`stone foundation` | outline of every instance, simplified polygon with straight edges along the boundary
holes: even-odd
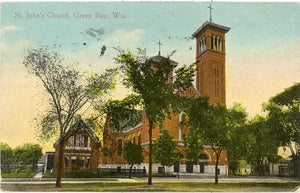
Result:
[[[120,167],[123,169],[129,169],[131,165],[127,164],[102,164],[97,168],[115,168]],[[204,173],[201,174],[205,175],[214,176],[215,174],[215,165],[205,165],[204,168]],[[219,165],[220,175],[223,176],[228,176],[228,166],[226,165]],[[134,165],[132,169],[146,169],[146,173],[148,173],[149,170],[148,169],[149,164],[147,163],[143,163],[139,165]],[[155,163],[152,165],[152,169],[153,173],[159,173],[160,167],[162,167],[162,165]],[[179,173],[187,173],[185,164],[180,164],[179,169]],[[168,167],[165,166],[165,173],[175,173],[174,170],[174,166]],[[199,173],[200,175],[200,165],[193,165],[193,172],[191,173]]]

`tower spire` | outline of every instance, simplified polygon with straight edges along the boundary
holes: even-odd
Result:
[[[209,20],[210,22],[212,22],[212,9],[214,8],[211,6],[211,2],[208,8],[210,9],[210,19]],[[212,1],[211,1],[212,2]]]
[[[160,41],[160,39],[158,43],[157,43],[159,46],[159,50],[158,54],[160,57],[161,53],[161,45],[163,45]]]

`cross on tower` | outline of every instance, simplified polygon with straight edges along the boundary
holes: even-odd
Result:
[[[212,12],[213,6],[212,8],[211,3],[209,7],[208,7],[210,10],[210,22],[212,22]]]
[[[160,39],[158,43],[157,43],[159,46],[159,50],[158,55],[160,55],[161,47],[161,45],[163,45],[160,41]]]

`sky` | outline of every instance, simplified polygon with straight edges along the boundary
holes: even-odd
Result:
[[[18,3],[5,3],[1,5],[1,66],[0,71],[1,75],[0,132],[0,141],[14,147],[30,142],[35,143],[36,132],[35,121],[46,109],[46,98],[41,92],[41,83],[31,75],[27,74],[22,63],[26,49],[32,47],[56,45],[65,58],[65,64],[79,62],[80,68],[97,72],[116,65],[113,59],[119,53],[115,48],[127,49],[135,52],[137,47],[146,48],[148,56],[158,55],[158,41],[162,42],[161,55],[168,56],[173,50],[177,52],[170,57],[181,65],[194,63],[195,59],[195,39],[190,38],[192,33],[203,23],[209,19],[209,2],[121,2],[59,3],[23,3]],[[283,3],[267,2],[263,3],[245,2],[234,3],[224,2],[213,2],[212,19],[215,23],[230,27],[231,29],[226,35],[226,100],[229,107],[236,102],[241,103],[251,117],[261,113],[261,105],[269,99],[300,80],[300,2]],[[127,92],[124,88],[118,87],[113,96],[124,96]],[[104,45],[106,48],[105,53],[100,57],[101,49]]]

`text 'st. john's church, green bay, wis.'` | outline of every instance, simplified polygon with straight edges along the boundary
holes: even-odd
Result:
[[[136,169],[142,169],[148,174],[149,161],[149,157],[147,153],[149,150],[149,144],[148,121],[144,112],[139,112],[142,113],[140,122],[136,125],[123,129],[120,133],[108,127],[104,129],[102,141],[83,121],[79,121],[70,127],[66,136],[66,142],[62,145],[59,140],[54,144],[55,150],[55,155],[54,168],[58,163],[59,146],[64,145],[64,161],[63,165],[65,171],[78,170],[97,170],[100,168],[106,168],[127,169],[130,167],[123,156],[123,148],[125,143],[130,142],[142,145],[145,158],[142,164],[133,166]],[[200,95],[209,97],[210,104],[226,104],[225,73],[226,44],[225,39],[225,35],[231,28],[214,23],[210,20],[203,23],[192,35],[196,42],[196,82],[195,87],[191,87],[184,91],[183,95],[188,96]],[[214,175],[215,171],[216,156],[213,150],[209,145],[205,145],[204,149],[199,155],[198,161],[193,163],[187,161],[183,158],[172,166],[166,168],[166,172],[173,173],[201,173],[204,175]],[[185,149],[183,137],[189,133],[189,128],[182,127],[179,123],[182,119],[182,113],[172,115],[164,121],[164,126],[176,141],[180,150],[184,154]],[[219,175],[228,175],[228,163],[226,151],[223,151],[220,157],[219,164]],[[159,137],[159,128],[154,128],[152,134],[153,142]],[[153,172],[156,173],[160,172],[162,166],[158,163],[153,163]],[[159,50],[159,54],[149,59],[157,62],[166,58],[161,55]],[[113,155],[109,157],[105,155],[104,148],[114,149]],[[173,69],[168,73],[168,81],[173,81]],[[178,64],[174,61],[170,61],[176,66]]]

